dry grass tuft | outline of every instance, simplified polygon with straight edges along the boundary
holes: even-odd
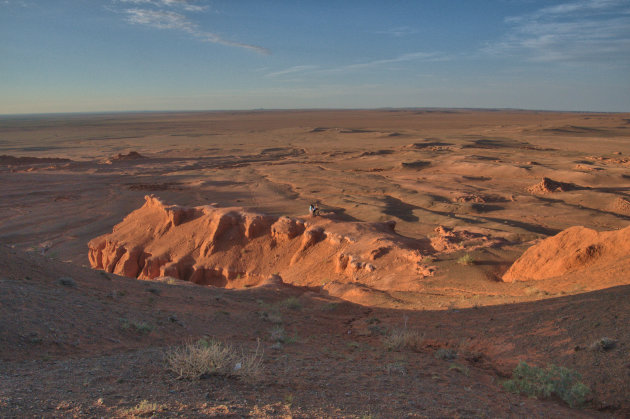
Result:
[[[405,328],[392,330],[388,335],[383,338],[383,343],[386,349],[391,351],[405,349],[410,349],[419,352],[421,349],[424,336],[417,331]]]
[[[248,354],[245,353],[241,350],[240,360],[235,364],[234,373],[246,381],[255,381],[261,377],[262,373],[263,352],[260,346],[260,340],[258,340],[255,352]]]

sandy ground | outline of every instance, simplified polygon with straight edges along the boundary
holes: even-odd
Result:
[[[500,277],[527,248],[569,227],[579,225],[599,231],[625,228],[630,216],[630,114],[609,114],[452,110],[391,110],[383,111],[313,111],[0,117],[0,239],[2,243],[2,361],[0,392],[0,416],[42,415],[57,416],[133,415],[130,409],[144,399],[161,405],[157,415],[383,417],[426,416],[495,417],[628,415],[630,360],[628,353],[628,272],[598,270],[604,281],[580,274],[534,281],[503,283]],[[407,279],[412,288],[366,286],[367,293],[284,286],[232,290],[137,281],[89,270],[87,242],[108,232],[128,214],[142,206],[148,193],[168,203],[190,206],[238,207],[246,211],[308,220],[308,204],[317,201],[325,216],[337,223],[378,223],[394,220],[401,239],[433,244],[421,261],[432,273]],[[253,384],[219,376],[196,382],[176,380],[163,367],[163,347],[208,334],[251,349],[259,337],[265,350],[265,378]],[[540,401],[504,392],[501,383],[520,359],[543,366],[553,362],[579,371],[594,393],[584,410],[571,410],[559,400]],[[301,309],[284,311],[282,326],[299,338],[275,350],[269,335],[273,326],[261,313],[268,304],[299,297]],[[424,337],[419,348],[390,351],[383,347],[383,336],[406,323]],[[440,247],[440,226],[484,238]],[[121,319],[152,323],[149,334],[131,334]],[[606,336],[618,342],[611,352],[587,350],[594,341]],[[454,361],[435,357],[439,348],[453,348],[459,355]],[[59,277],[74,277],[77,287],[60,286]],[[393,263],[374,272],[392,273]]]

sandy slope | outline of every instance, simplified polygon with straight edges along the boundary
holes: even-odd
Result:
[[[1,286],[0,311],[3,321],[0,336],[0,416],[124,416],[143,399],[158,404],[163,416],[193,417],[206,415],[292,417],[362,417],[445,416],[454,417],[592,417],[629,414],[628,398],[629,286],[533,303],[445,311],[423,311],[368,308],[288,286],[266,286],[240,290],[135,281],[3,247],[0,251]],[[218,376],[199,381],[179,381],[163,366],[165,348],[204,335],[216,337],[246,351],[253,350],[259,338],[264,351],[263,376],[253,382]],[[580,371],[593,392],[588,410],[573,410],[556,401],[540,401],[504,392],[500,384],[520,359],[539,366],[554,363]],[[415,348],[388,351],[383,344],[383,333],[405,327],[423,336]],[[617,340],[616,347],[610,351],[591,350],[588,346],[604,336]],[[272,334],[279,325],[293,338],[278,346]],[[435,355],[443,347],[458,353],[455,360],[442,360]],[[74,286],[63,285],[59,278],[73,278]]]
[[[567,417],[567,409],[556,401],[538,402],[502,393],[497,383],[521,358],[542,365],[553,362],[579,370],[595,392],[590,406],[614,414],[628,413],[627,286],[592,292],[628,282],[626,247],[617,246],[597,263],[582,263],[560,273],[550,268],[569,247],[548,245],[571,233],[577,250],[593,245],[569,227],[579,226],[590,236],[620,235],[630,219],[630,115],[572,113],[412,109],[375,111],[212,112],[208,113],[0,117],[0,241],[14,250],[2,247],[2,379],[0,413],[12,416],[24,409],[32,414],[123,415],[122,409],[152,398],[184,416],[199,414],[269,415],[338,416],[365,415],[395,417],[410,412],[430,416],[520,416],[527,415]],[[214,378],[199,384],[173,381],[160,365],[161,347],[209,333],[251,348],[258,336],[266,342],[268,380],[253,386]],[[130,280],[82,268],[90,265],[87,243],[99,237],[112,240],[100,266],[114,272],[148,278],[167,275],[189,280],[198,265],[197,282],[238,288],[262,283],[268,274],[280,271],[285,281],[310,288],[282,286],[231,290]],[[297,295],[304,310],[284,312],[284,328],[299,331],[299,343],[272,351],[269,336],[272,325],[256,311]],[[375,324],[391,330],[406,320],[426,336],[420,352],[385,352]],[[138,214],[150,193],[169,206],[208,208],[205,215],[183,225],[185,233],[172,232],[163,209]],[[469,377],[433,356],[436,348],[456,346],[470,372]],[[119,259],[134,249],[158,258],[144,276],[139,252],[137,273],[129,263],[118,266]],[[249,214],[260,214],[264,233],[251,239],[244,233]],[[619,344],[609,353],[585,349],[601,337],[615,338]],[[313,220],[306,214],[310,202],[318,202],[325,216]],[[149,334],[128,333],[133,322],[153,324]],[[522,254],[520,277],[503,276]],[[59,276],[73,277],[78,287],[59,285]],[[330,240],[335,234],[355,241],[349,242]],[[125,226],[125,221],[135,213],[138,221]],[[232,221],[218,228],[227,213]],[[597,414],[590,410],[571,414]]]

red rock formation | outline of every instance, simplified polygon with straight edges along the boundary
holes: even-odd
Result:
[[[537,184],[530,186],[527,191],[534,194],[544,194],[549,193],[562,192],[574,190],[579,188],[575,184],[556,181],[546,177],[543,177],[541,181]]]
[[[384,273],[399,275],[399,290],[409,289],[409,284],[428,272],[421,263],[423,255],[433,251],[427,240],[408,239],[395,233],[395,223],[365,223],[336,221],[321,216],[306,221],[287,217],[274,217],[253,213],[237,208],[221,208],[206,206],[190,208],[164,204],[154,196],[147,196],[145,204],[131,213],[109,233],[88,242],[91,267],[130,277],[149,279],[167,276],[200,284],[227,287],[239,287],[263,284],[273,274],[280,274],[284,282],[297,285],[318,286],[331,281],[342,282],[368,282],[375,288],[379,288],[379,279]],[[386,288],[392,289],[391,278]]]
[[[630,200],[627,199],[622,197],[617,197],[613,202],[611,205],[611,210],[618,213],[626,215],[630,215]]]
[[[573,226],[552,237],[546,239],[528,249],[510,268],[503,276],[503,281],[507,282],[537,280],[558,277],[563,275],[591,270],[597,270],[598,275],[606,275],[606,272],[612,272],[611,267],[616,267],[615,272],[626,272],[625,278],[619,278],[619,283],[630,283],[630,278],[628,274],[630,266],[630,226],[620,230],[600,232],[580,226]],[[593,281],[597,281],[602,279],[593,276]]]
[[[431,244],[437,252],[450,253],[464,249],[473,250],[483,247],[492,247],[503,243],[505,239],[497,238],[492,238],[487,235],[476,233],[461,229],[456,230],[452,228],[444,226],[438,226],[435,230],[435,236],[431,237]]]

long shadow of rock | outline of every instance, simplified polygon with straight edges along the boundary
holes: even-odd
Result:
[[[498,223],[525,230],[531,232],[548,236],[554,235],[560,232],[560,229],[548,228],[540,225],[507,219],[479,216],[476,218],[471,218],[459,215],[453,212],[439,211],[429,209],[409,204],[399,200],[390,196],[386,196],[386,204],[390,204],[395,208],[393,212],[384,211],[386,214],[395,216],[405,221],[419,221],[419,218],[410,211],[417,209],[445,217],[455,218],[470,224],[480,224],[484,221]]]
[[[388,195],[385,195],[384,202],[386,206],[384,213],[388,215],[396,217],[404,221],[411,222],[415,222],[419,221],[419,217],[413,214],[413,209],[422,209],[420,207],[410,204],[398,199]]]
[[[518,221],[506,219],[490,217],[480,217],[484,220],[507,225],[513,227],[520,228],[527,231],[539,234],[550,236],[558,234],[561,230],[560,229],[548,228],[540,225]]]
[[[587,210],[599,213],[600,214],[613,216],[620,219],[626,220],[630,220],[630,217],[625,215],[614,212],[596,208],[589,207],[568,203],[560,199],[558,199],[543,197],[538,196],[537,198],[542,201],[549,203],[556,204],[562,204],[577,210]],[[617,193],[613,195],[618,195]],[[620,195],[625,195],[624,193]]]
[[[327,216],[326,217],[338,220],[345,221],[360,222],[361,220],[354,217],[346,213],[346,209],[342,207],[330,206],[323,204],[321,210],[323,215]]]

